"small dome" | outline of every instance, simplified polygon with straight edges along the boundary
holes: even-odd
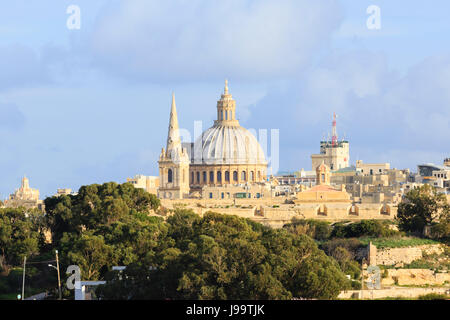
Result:
[[[267,164],[263,151],[255,136],[246,129],[240,126],[216,125],[206,130],[196,141],[194,147],[194,164]]]

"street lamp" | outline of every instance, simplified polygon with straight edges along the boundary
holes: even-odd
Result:
[[[58,279],[58,283],[59,299],[60,301],[62,298],[61,285],[60,278],[59,263],[58,254],[58,250],[55,250],[57,266],[56,267],[51,264],[48,264],[48,266],[53,268],[57,270]]]

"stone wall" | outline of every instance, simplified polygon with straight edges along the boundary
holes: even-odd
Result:
[[[450,290],[448,287],[421,288],[401,288],[398,287],[394,288],[375,290],[352,290],[344,291],[339,294],[338,298],[343,299],[357,298],[358,299],[380,299],[390,297],[395,297],[416,298],[420,296],[433,293],[436,294],[449,294]]]
[[[426,269],[386,269],[387,277],[382,278],[381,282],[382,286],[394,285],[413,285],[417,286],[428,285],[443,285],[450,282],[450,274],[446,272],[440,273],[436,273],[432,270]]]
[[[185,199],[175,200],[161,199],[162,206],[168,209],[182,208],[191,209],[195,212],[201,215],[208,211],[211,211],[224,214],[230,214],[245,218],[250,218],[253,220],[272,227],[277,228],[282,227],[284,224],[292,222],[292,218],[303,219],[310,219],[323,220],[332,222],[346,220],[358,221],[365,219],[378,219],[382,220],[393,219],[396,214],[396,207],[390,207],[390,214],[382,214],[380,211],[383,205],[379,204],[362,204],[358,205],[352,209],[352,205],[345,203],[321,203],[289,204],[284,204],[285,198],[252,199],[226,199],[222,200],[210,199]]]
[[[377,249],[376,258],[376,265],[387,265],[408,264],[414,261],[422,258],[424,253],[429,254],[440,254],[444,252],[443,246],[439,244],[434,245],[425,245],[413,247],[397,248],[393,248]]]

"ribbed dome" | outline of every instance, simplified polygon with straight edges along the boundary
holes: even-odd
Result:
[[[264,153],[256,138],[246,129],[240,126],[219,125],[215,125],[204,132],[196,141],[194,147],[194,164],[204,163],[202,164],[266,164]]]

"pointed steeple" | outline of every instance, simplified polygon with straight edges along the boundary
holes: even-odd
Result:
[[[174,150],[181,151],[181,142],[179,133],[179,129],[177,113],[174,93],[172,93],[172,103],[169,124],[167,141],[166,152],[168,156],[170,156]]]
[[[228,93],[228,81],[229,80],[225,79],[225,85],[224,94],[227,95]]]

